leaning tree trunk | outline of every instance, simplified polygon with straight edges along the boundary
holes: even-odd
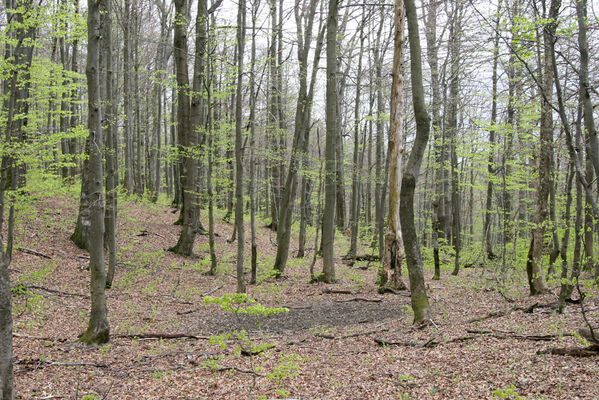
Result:
[[[410,47],[410,58],[412,93],[412,98],[416,123],[416,137],[404,173],[401,186],[400,203],[400,219],[404,242],[410,281],[411,301],[415,324],[425,324],[430,318],[430,308],[425,285],[422,260],[414,218],[414,196],[418,175],[430,132],[430,120],[424,100],[424,90],[422,80],[420,39],[418,29],[418,18],[414,0],[404,0],[408,26],[408,39]],[[402,0],[395,0],[396,14],[401,14]]]
[[[105,343],[109,340],[109,326],[107,318],[106,298],[105,296],[106,276],[104,261],[104,220],[103,181],[103,144],[100,90],[100,65],[99,61],[101,34],[99,2],[92,0],[88,0],[88,41],[86,70],[88,94],[88,122],[90,143],[89,165],[90,213],[90,239],[89,244],[91,280],[91,310],[88,328],[81,338],[81,342],[98,344]]]
[[[393,61],[391,97],[391,107],[389,141],[389,204],[387,224],[385,238],[385,246],[381,269],[379,273],[379,284],[381,288],[387,286],[399,290],[407,289],[401,278],[402,273],[404,253],[400,225],[400,198],[402,175],[403,140],[402,139],[405,115],[404,102],[404,73],[402,65],[405,19],[405,7],[396,2],[394,39],[395,47]]]

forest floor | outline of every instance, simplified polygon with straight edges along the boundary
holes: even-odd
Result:
[[[341,259],[347,239],[338,237],[337,284],[308,283],[312,249],[305,259],[290,258],[284,279],[273,279],[269,272],[274,261],[276,234],[258,225],[258,284],[248,286],[248,296],[266,307],[288,307],[290,311],[267,317],[235,314],[203,301],[206,295],[217,296],[235,292],[235,243],[227,243],[234,225],[216,220],[218,268],[216,277],[203,274],[209,267],[208,236],[199,236],[196,243],[197,260],[182,258],[165,250],[176,243],[180,227],[172,226],[177,216],[169,207],[142,202],[120,201],[118,229],[119,262],[114,287],[106,292],[112,341],[102,346],[85,346],[76,340],[86,327],[90,309],[87,253],[68,241],[77,215],[77,196],[67,191],[49,196],[31,192],[32,205],[20,207],[15,253],[11,267],[12,284],[20,288],[13,297],[15,378],[17,399],[231,399],[254,398],[335,399],[599,399],[599,358],[539,354],[551,348],[584,348],[582,341],[571,334],[584,325],[580,305],[568,304],[564,315],[557,315],[550,306],[557,300],[556,294],[528,297],[523,271],[512,273],[510,288],[499,293],[494,272],[476,268],[462,269],[458,277],[450,276],[448,264],[440,281],[431,281],[432,271],[426,268],[428,291],[432,302],[434,323],[421,330],[413,329],[409,296],[377,293],[375,263],[344,264]],[[589,320],[599,322],[599,298],[590,296],[584,302]],[[253,356],[239,354],[238,346],[248,347],[247,342],[267,349]],[[243,329],[247,330],[248,341],[233,338],[218,340],[214,337]],[[249,228],[247,232],[246,261],[249,266]]]

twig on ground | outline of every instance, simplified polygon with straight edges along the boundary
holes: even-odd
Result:
[[[323,295],[324,294],[356,294],[359,292],[351,290],[347,289],[334,289],[326,288],[322,290]]]
[[[25,253],[48,259],[52,259],[52,257],[48,255],[32,249],[21,247],[20,247],[16,249],[21,252]]]
[[[378,298],[369,299],[369,298],[358,297],[354,297],[354,298],[338,300],[335,300],[335,302],[339,303],[343,303],[356,301],[369,302],[373,302],[378,303],[382,302],[382,299]]]
[[[147,333],[143,334],[122,334],[114,335],[113,338],[134,339],[184,339],[205,340],[209,340],[211,336],[200,336],[188,334],[180,333],[169,334],[167,333]]]
[[[468,329],[467,332],[474,334],[487,335],[493,337],[502,339],[506,339],[510,338],[527,340],[538,341],[549,341],[572,335],[571,333],[552,334],[544,335],[525,335],[517,334],[513,332],[500,331],[476,330]]]

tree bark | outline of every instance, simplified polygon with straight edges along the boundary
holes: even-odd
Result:
[[[237,27],[237,88],[235,114],[235,158],[236,162],[235,197],[235,223],[238,237],[237,244],[237,260],[236,264],[237,280],[237,293],[244,293],[246,292],[244,273],[244,250],[245,242],[244,238],[245,232],[244,226],[243,203],[243,165],[242,148],[243,144],[242,129],[243,117],[242,112],[243,90],[243,68],[245,41],[246,9],[246,4],[245,0],[239,0],[238,6]]]
[[[531,243],[526,267],[531,295],[546,293],[547,289],[543,275],[542,263],[544,234],[548,209],[548,197],[550,192],[553,151],[553,123],[551,102],[553,91],[554,76],[552,65],[551,42],[556,32],[560,0],[552,0],[548,17],[549,21],[543,28],[544,53],[543,58],[543,82],[541,90],[544,94],[541,101],[541,113],[540,140],[538,160],[538,171],[539,177],[537,190],[536,209],[533,221],[535,225],[532,231]]]
[[[327,283],[335,282],[334,247],[335,221],[336,191],[336,150],[338,134],[337,117],[338,106],[337,91],[337,33],[339,0],[329,0],[328,5],[327,28],[327,47],[326,51],[327,67],[326,102],[326,133],[325,156],[325,200],[323,220],[322,237],[323,268],[321,280]]]
[[[105,101],[104,123],[106,134],[105,155],[106,171],[105,186],[106,198],[106,207],[104,220],[105,226],[105,233],[104,238],[105,244],[108,249],[109,260],[106,278],[106,287],[111,288],[116,268],[116,229],[117,207],[117,191],[118,177],[116,169],[117,163],[116,127],[115,122],[115,101],[113,91],[112,34],[111,2],[102,2],[100,6],[101,10],[102,60],[103,75],[101,96]]]
[[[404,73],[402,63],[404,39],[405,11],[402,0],[398,0],[395,7],[394,46],[391,97],[391,107],[389,141],[388,151],[389,157],[389,203],[387,223],[385,237],[385,244],[384,257],[382,261],[382,268],[379,273],[379,284],[381,289],[386,286],[396,290],[404,290],[408,288],[401,279],[402,273],[404,253],[403,249],[402,234],[400,226],[400,198],[402,175],[403,142],[402,138],[405,118],[404,99]]]
[[[424,280],[422,259],[414,219],[414,194],[421,163],[428,140],[430,131],[430,120],[424,101],[424,90],[422,81],[421,58],[421,51],[416,7],[413,0],[404,0],[405,10],[408,26],[408,39],[410,47],[410,57],[412,96],[416,122],[416,137],[404,173],[402,180],[400,198],[400,219],[410,280],[411,302],[414,313],[414,324],[423,324],[430,320],[430,308]],[[396,10],[401,7],[401,0],[396,0]]]
[[[187,41],[188,9],[186,0],[175,0],[175,16],[174,49],[176,69],[177,93],[177,129],[180,140],[179,147],[183,152],[184,166],[182,173],[184,183],[182,196],[183,200],[183,207],[181,213],[183,214],[182,229],[177,244],[169,250],[181,255],[190,257],[194,256],[193,250],[198,222],[198,205],[196,188],[197,172],[197,163],[194,153],[194,149],[197,143],[196,134],[191,125],[190,97],[189,92],[189,79],[187,61]]]
[[[294,136],[285,186],[281,198],[277,234],[277,250],[274,269],[278,276],[284,272],[289,252],[293,206],[297,191],[299,166],[302,155],[307,149],[306,142],[309,134],[315,73],[312,74],[312,81],[308,83],[308,58],[310,51],[312,39],[312,31],[317,2],[316,0],[311,0],[308,9],[302,13],[308,13],[305,17],[300,15],[296,6],[296,23],[299,27],[298,36],[299,82],[300,83],[296,111]],[[322,36],[317,41],[314,68],[318,68],[319,53],[322,46]],[[299,31],[305,21],[305,31]]]
[[[103,150],[102,119],[100,91],[100,66],[99,59],[102,28],[100,24],[100,3],[95,0],[88,0],[88,45],[86,70],[88,94],[88,125],[90,142],[89,165],[90,213],[90,240],[89,244],[91,280],[91,307],[90,318],[87,330],[80,339],[82,342],[98,344],[105,343],[109,340],[109,326],[107,318],[106,298],[105,296],[106,276],[104,261],[104,248],[103,244],[104,230],[103,169]]]

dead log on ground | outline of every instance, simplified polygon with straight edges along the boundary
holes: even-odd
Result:
[[[562,355],[574,357],[592,357],[599,356],[599,344],[595,344],[582,348],[552,348],[538,351],[537,354],[541,355],[546,354],[558,355]]]

